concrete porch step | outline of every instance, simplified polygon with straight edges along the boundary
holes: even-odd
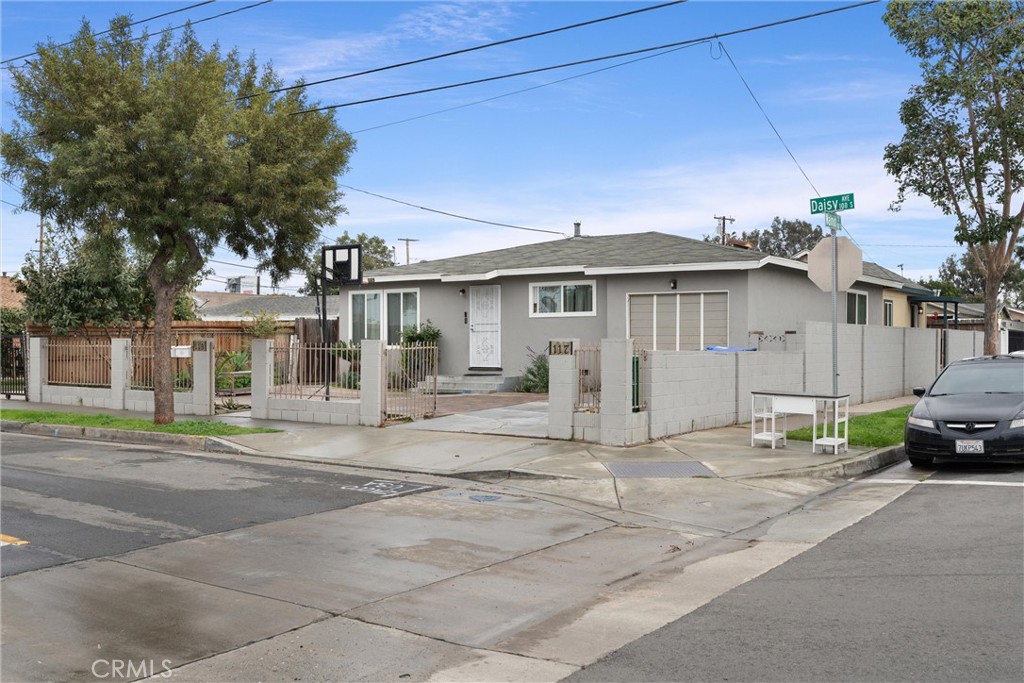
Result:
[[[458,376],[442,375],[437,377],[437,394],[487,393],[493,393],[501,391],[506,379],[500,375],[472,376],[474,375]],[[432,388],[432,379],[420,383],[421,388],[428,391]]]

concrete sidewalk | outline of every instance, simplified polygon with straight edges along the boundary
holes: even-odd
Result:
[[[546,439],[546,402],[533,402],[480,409],[384,428],[337,426],[252,419],[246,412],[224,414],[211,418],[230,424],[276,428],[281,432],[209,439],[202,437],[169,438],[163,435],[111,430],[80,430],[3,422],[4,430],[51,436],[66,436],[168,446],[315,462],[378,470],[453,476],[484,481],[529,479],[613,485],[616,480],[702,478],[732,479],[817,477],[822,478],[853,476],[878,469],[903,459],[902,447],[871,450],[854,447],[839,453],[812,453],[809,442],[790,441],[786,447],[750,446],[750,424],[689,433],[635,446],[622,448]],[[151,418],[151,414],[32,403],[16,400],[0,400],[0,407],[102,413]],[[851,407],[851,416],[885,411],[917,400],[910,396]],[[791,418],[789,427],[800,426],[799,418]],[[468,404],[479,409],[480,400]]]

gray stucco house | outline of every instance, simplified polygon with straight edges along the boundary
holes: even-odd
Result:
[[[809,281],[805,262],[668,234],[648,232],[605,236],[582,236],[366,272],[366,283],[338,301],[342,327],[352,340],[383,337],[390,343],[397,343],[402,327],[429,321],[441,329],[441,374],[449,375],[491,373],[511,381],[528,364],[529,350],[543,351],[550,339],[575,338],[595,342],[604,338],[635,338],[650,349],[703,349],[709,346],[746,346],[757,341],[758,333],[781,334],[803,320],[831,321],[831,297]],[[839,300],[839,321],[883,326],[886,322],[885,291],[920,290],[920,286],[876,265],[865,262],[863,276]]]
[[[397,345],[403,328],[429,321],[442,330],[440,374],[452,377],[489,376],[495,386],[510,388],[529,362],[529,350],[544,352],[550,339],[573,338],[595,342],[605,338],[634,338],[648,348],[659,350],[701,350],[713,345],[745,347],[757,343],[759,334],[778,335],[794,328],[799,321],[831,321],[831,298],[808,279],[806,262],[659,232],[601,236],[581,236],[365,272],[363,283],[327,300],[328,317],[339,320],[342,338],[354,341],[380,338]],[[892,272],[866,261],[861,279],[839,298],[839,322],[874,325],[893,324],[891,293],[927,291]],[[315,297],[277,297],[272,301],[262,297],[207,311],[204,317],[219,319],[262,308],[278,313],[284,319],[315,316]]]

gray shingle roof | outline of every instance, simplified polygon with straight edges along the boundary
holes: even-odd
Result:
[[[291,319],[295,317],[315,317],[320,297],[312,296],[278,296],[254,295],[219,306],[205,307],[201,310],[202,317],[207,318],[246,317],[251,313],[262,311],[279,315],[287,319]],[[336,296],[328,296],[328,310],[338,310],[339,303]]]
[[[576,237],[520,246],[370,271],[365,274],[372,277],[422,275],[475,275],[501,269],[514,269],[552,267],[633,267],[703,263],[722,263],[742,261],[758,261],[766,257],[763,253],[719,245],[685,237],[656,232],[617,235]]]

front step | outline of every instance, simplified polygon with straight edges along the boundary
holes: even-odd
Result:
[[[500,375],[474,375],[456,376],[438,375],[437,380],[437,394],[446,394],[489,393],[495,393],[503,390],[503,386],[507,379]],[[428,391],[432,390],[432,378],[420,383],[421,390]]]

